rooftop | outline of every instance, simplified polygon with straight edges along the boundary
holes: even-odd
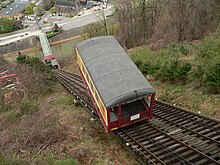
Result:
[[[56,5],[63,6],[68,6],[72,7],[75,6],[75,2],[66,0],[57,0]]]
[[[107,108],[113,107],[119,104],[134,101],[148,95],[155,93],[155,91],[124,50],[118,42],[113,36],[103,36],[85,40],[75,45],[90,75],[98,92],[104,103]]]
[[[19,13],[23,12],[24,8],[28,5],[28,2],[23,1],[19,0],[16,1],[10,4],[5,8],[4,7],[1,11],[0,9],[0,16],[12,17]]]

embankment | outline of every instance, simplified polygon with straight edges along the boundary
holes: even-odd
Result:
[[[39,40],[35,37],[29,37],[29,38],[22,40],[20,40],[16,42],[11,43],[11,44],[0,47],[0,55],[4,55],[4,57],[9,57],[13,56],[18,55],[18,52],[22,52],[24,51],[29,52],[34,51],[41,48],[41,46]],[[71,39],[78,38],[80,35],[81,34],[80,29],[70,29],[72,30],[64,31],[64,32],[59,34],[55,36],[50,38],[49,41],[51,44],[52,45],[67,41]]]

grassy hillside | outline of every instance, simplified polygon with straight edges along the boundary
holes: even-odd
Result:
[[[91,120],[91,116],[79,105],[77,106],[73,104],[73,98],[54,78],[53,74],[38,61],[40,60],[21,57],[19,63],[22,64],[20,68],[13,68],[19,76],[21,84],[20,88],[24,95],[20,102],[5,105],[5,107],[0,109],[0,165],[62,165],[91,164],[122,165],[138,164],[136,160],[127,153],[114,137],[105,133],[104,129],[97,121]],[[180,106],[199,113],[220,119],[220,111],[219,76],[220,52],[219,48],[220,42],[219,35],[214,35],[208,37],[202,41],[190,43],[177,44],[173,44],[168,47],[156,52],[151,50],[147,47],[141,47],[129,50],[129,55],[140,69],[145,75],[157,92],[157,98],[166,102]],[[78,72],[75,59],[70,65],[64,69],[72,72]]]
[[[54,87],[54,91],[48,96],[37,99],[34,103],[21,103],[29,113],[20,114],[21,106],[19,107],[0,114],[1,128],[0,153],[0,165],[40,165],[60,165],[89,164],[136,164],[136,161],[131,157],[128,154],[116,140],[114,137],[105,133],[104,128],[96,121],[90,120],[90,115],[80,106],[75,107],[73,104],[73,98],[59,83]]]
[[[113,136],[105,133],[104,128],[100,125],[98,121],[91,120],[91,116],[79,105],[77,106],[73,104],[73,96],[68,93],[63,86],[56,81],[47,66],[35,58],[30,58],[23,56],[19,56],[19,63],[14,70],[20,78],[20,86],[17,86],[17,90],[24,92],[19,102],[8,103],[0,108],[0,165],[54,165],[103,164],[109,165],[122,164],[128,165],[137,163],[117,141]],[[75,63],[73,67],[69,67],[70,71],[75,71]],[[1,99],[3,97],[0,92]]]
[[[220,41],[219,32],[214,34],[207,37],[203,40],[195,42],[179,44],[172,44],[169,46],[158,51],[153,51],[146,47],[141,47],[133,49],[129,51],[130,56],[142,72],[150,80],[152,84],[156,89],[157,93],[157,97],[161,100],[184,107],[196,112],[200,112],[205,115],[206,115],[220,119],[220,48],[219,50]]]

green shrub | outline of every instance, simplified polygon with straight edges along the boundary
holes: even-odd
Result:
[[[169,47],[169,49],[173,52],[178,52],[179,50],[179,45],[176,43],[172,43]]]
[[[15,19],[5,18],[0,18],[0,34],[8,33],[14,31],[16,28],[16,23]],[[6,4],[2,4],[2,7],[5,7],[5,5],[7,6]]]
[[[136,65],[144,75],[150,74],[151,75],[156,76],[158,73],[158,71],[161,67],[161,63],[164,61],[166,61],[172,58],[174,58],[169,55],[170,54],[168,50],[164,49],[157,53],[150,50],[151,49],[141,48],[140,50],[140,48],[131,52],[130,55],[131,59],[133,60]]]
[[[30,57],[23,55],[19,55],[17,58],[17,62],[20,64],[25,64],[29,66],[31,70],[39,73],[48,73],[49,76],[46,76],[45,80],[48,85],[54,85],[54,84],[56,81],[56,77],[54,73],[53,73],[51,68],[47,65],[46,65],[41,61],[37,58],[35,57],[28,58]]]
[[[158,74],[161,67],[161,65],[160,61],[155,62],[157,63],[152,63],[148,66],[150,66],[149,69],[149,74],[150,74],[156,77]]]
[[[53,30],[46,32],[47,39],[48,38],[50,38],[57,35],[58,34],[62,33],[63,31],[61,27],[59,27],[56,23],[53,28]]]
[[[174,53],[178,53],[178,52],[184,55],[189,55],[190,51],[190,45],[186,42],[182,44],[173,43],[168,47],[169,48],[165,50],[170,50]]]
[[[162,49],[158,52],[151,51],[149,48],[141,48],[135,49],[130,52],[130,56],[140,70],[144,74],[150,74],[157,78],[161,80],[166,81],[173,83],[185,83],[189,82],[193,85],[197,87],[201,87],[205,88],[214,93],[220,93],[220,85],[219,81],[220,69],[219,70],[220,64],[220,32],[216,32],[216,33],[207,37],[202,41],[198,44],[194,43],[191,47],[187,42],[181,45],[176,43],[171,44],[169,47]],[[186,59],[183,55],[190,55],[194,55],[189,58],[192,61],[186,62],[180,60],[181,58]]]
[[[143,62],[140,60],[136,60],[138,61],[134,61],[134,62],[139,69],[140,69],[141,65],[143,65]]]
[[[164,80],[165,81],[169,81],[173,83],[174,83],[178,80],[177,79],[176,73],[178,73],[178,67],[179,63],[178,60],[176,60],[174,61],[166,62],[161,68],[161,70],[160,70],[158,75],[160,79]]]
[[[5,2],[1,2],[3,3],[1,4],[3,8],[7,8],[5,7],[9,4],[8,3],[7,1],[3,1]]]
[[[29,57],[19,54],[16,60],[17,60],[17,62],[21,64],[26,63],[26,59]]]
[[[203,85],[203,79],[205,71],[204,72],[204,68],[201,64],[197,64],[199,65],[194,66],[189,73],[188,79],[190,83],[191,82],[195,87],[202,87]]]
[[[25,86],[26,93],[29,98],[35,98],[49,93],[53,90],[53,86],[57,83],[57,80],[55,75],[51,68],[47,65],[46,65],[41,61],[37,58],[31,57],[31,58],[27,56],[19,55],[17,58],[18,65],[17,68],[20,77],[26,77],[26,78],[25,82],[23,79],[22,82],[23,86]]]
[[[51,73],[51,68],[47,65],[46,65],[41,61],[37,58],[35,57],[31,57],[31,58],[28,56],[23,55],[19,55],[17,58],[17,62],[20,64],[25,64],[29,66],[33,71],[42,72],[46,72]]]
[[[62,32],[64,31],[62,30],[57,30],[59,31],[52,30],[54,31],[48,32],[46,34],[47,38],[50,38],[56,36],[56,35],[61,33]]]
[[[199,58],[202,59],[207,60],[203,62],[206,62],[216,57],[219,57],[220,53],[220,38],[219,34],[215,34],[217,35],[210,36],[205,38],[203,42],[200,44],[199,44],[197,48],[198,52],[198,54],[197,52]]]
[[[36,4],[35,3],[32,3],[28,4],[25,8],[25,12],[24,10],[25,15],[29,15],[34,14],[34,7],[36,7]]]
[[[209,68],[209,70],[205,73],[204,78],[204,86],[205,86],[211,91],[214,93],[220,93],[220,62],[219,62],[215,64]]]
[[[176,52],[171,50],[168,48],[162,48],[156,55],[162,58],[167,57],[171,56],[169,55],[174,55],[175,52],[176,54]]]
[[[185,84],[187,80],[187,76],[191,68],[191,64],[189,63],[184,63],[177,59],[173,60],[169,61],[171,62],[166,62],[161,68],[159,71],[158,77],[162,80],[164,81],[168,81],[172,83],[176,83],[181,82]]]
[[[201,87],[205,87],[207,89],[211,92],[216,93],[220,93],[220,71],[219,66],[220,68],[220,37],[218,33],[207,37],[196,47],[197,51],[196,58],[195,57],[196,64],[193,68],[190,74],[191,81],[198,82],[198,83]]]
[[[192,67],[191,63],[182,63],[184,64],[180,64],[179,73],[179,79],[185,81],[186,83],[187,79],[188,74]]]
[[[136,61],[135,62],[136,65],[144,75],[147,75],[148,73],[148,68],[147,64],[142,62],[143,61],[138,60]]]
[[[188,43],[185,43],[181,45],[180,48],[180,52],[184,55],[189,55],[190,51],[190,47]]]
[[[148,74],[153,75],[157,75],[158,73],[159,68],[160,70],[160,63],[158,62],[154,64],[154,63],[147,62],[143,62],[139,60],[138,60],[134,62],[136,65],[144,75],[150,75]]]
[[[51,15],[52,14],[57,11],[56,10],[55,6],[54,5],[53,7],[51,7],[49,11],[50,11]]]

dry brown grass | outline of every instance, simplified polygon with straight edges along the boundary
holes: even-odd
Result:
[[[209,94],[202,91],[202,89],[196,89],[192,87],[188,86],[173,85],[166,83],[162,83],[158,81],[152,81],[151,84],[155,87],[157,94],[156,92],[156,97],[161,100],[162,100],[171,104],[174,104],[179,106],[190,110],[196,112],[201,112],[201,114],[218,119],[220,119],[220,111],[219,107],[220,107],[219,97],[220,95]]]
[[[80,164],[86,165],[97,164],[121,164],[137,164],[135,160],[131,157],[128,154],[116,140],[112,136],[105,133],[104,128],[96,121],[91,122],[90,120],[91,116],[80,106],[74,108],[73,103],[72,96],[67,93],[61,85],[57,85],[56,90],[53,94],[46,98],[42,98],[37,101],[38,110],[31,114],[18,116],[13,122],[6,122],[1,126],[0,151],[6,159],[18,157],[22,162],[22,165],[25,164],[31,165],[48,164],[48,158],[51,157],[55,160],[75,159]]]

